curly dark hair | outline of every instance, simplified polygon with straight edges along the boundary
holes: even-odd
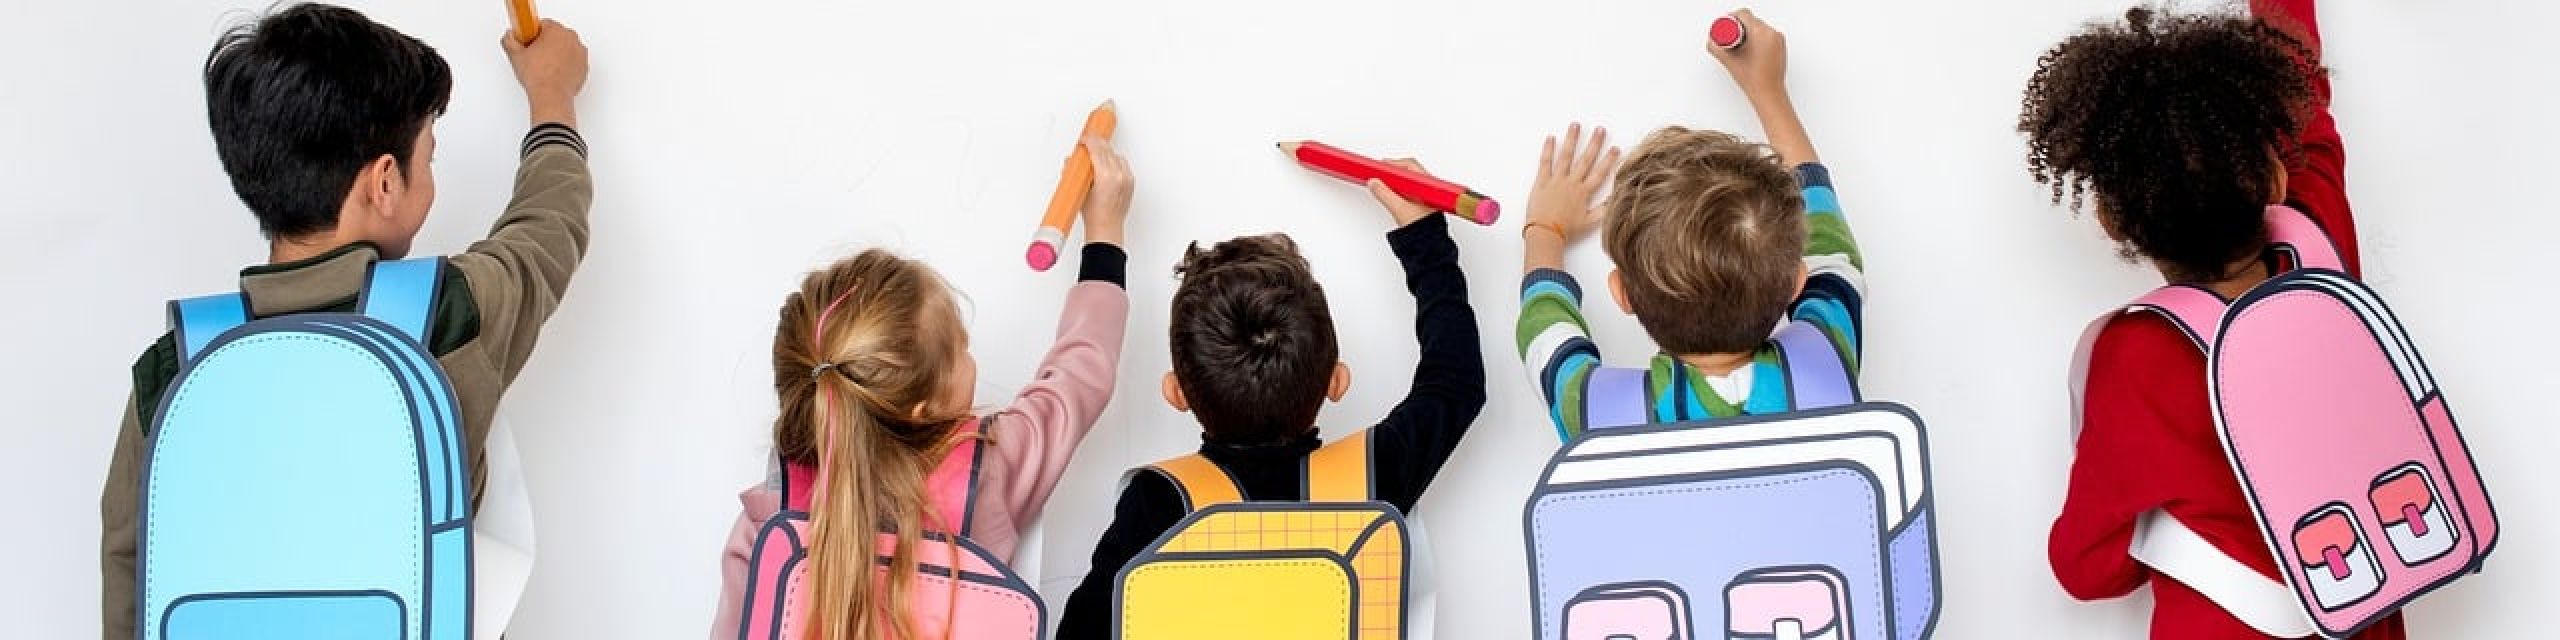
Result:
[[[1204,249],[1196,243],[1189,247],[1175,271],[1182,279],[1172,297],[1169,333],[1173,374],[1208,442],[1254,446],[1280,442],[1302,435],[1313,426],[1339,358],[1336,331],[1324,293],[1294,241],[1281,234],[1234,238]]]
[[[2036,182],[2049,185],[2056,205],[2068,198],[2075,213],[2095,194],[2102,218],[2126,246],[2127,257],[2146,256],[2176,280],[2217,281],[2231,276],[2234,265],[2262,251],[2268,239],[2262,211],[2278,195],[2276,179],[2284,161],[2299,153],[2296,136],[2316,98],[2313,83],[2321,69],[2315,48],[2296,35],[2294,23],[2229,11],[2174,16],[2139,7],[2127,11],[2122,22],[2093,24],[2044,53],[2024,93],[2018,130],[2028,138],[2027,165]]]

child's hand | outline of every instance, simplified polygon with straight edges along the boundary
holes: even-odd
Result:
[[[501,40],[517,78],[527,97],[531,118],[535,124],[556,123],[575,126],[575,98],[581,93],[588,74],[588,50],[577,32],[555,21],[546,19],[542,21],[537,37],[529,44],[519,43],[511,30],[501,34]]]
[[[1365,183],[1370,192],[1386,210],[1399,228],[1439,212],[1430,207],[1406,198],[1396,193],[1380,180],[1372,179]],[[1425,175],[1431,175],[1420,163],[1410,158],[1385,159],[1384,162]]]
[[[1596,127],[1586,147],[1582,142],[1580,124],[1569,125],[1561,148],[1554,136],[1547,137],[1541,153],[1538,172],[1529,195],[1526,229],[1547,229],[1567,241],[1573,240],[1591,227],[1600,217],[1593,201],[1601,186],[1607,183],[1621,155],[1618,148],[1607,148],[1605,154],[1606,130]]]
[[[1117,153],[1108,139],[1088,137],[1081,141],[1089,156],[1093,169],[1093,182],[1082,205],[1082,214],[1086,227],[1086,241],[1124,245],[1126,219],[1134,191],[1134,177],[1123,157]]]
[[[1742,45],[1733,49],[1718,48],[1710,40],[1706,46],[1709,53],[1721,63],[1746,95],[1755,98],[1782,93],[1785,89],[1787,51],[1784,33],[1757,18],[1750,9],[1743,9],[1730,14],[1744,25],[1746,37]]]

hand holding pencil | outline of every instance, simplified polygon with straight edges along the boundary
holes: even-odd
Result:
[[[575,100],[582,91],[588,75],[588,51],[577,31],[552,20],[541,20],[537,35],[529,42],[519,39],[520,33],[512,29],[501,38],[501,44],[526,96],[532,124],[556,123],[576,127]]]
[[[1098,164],[1096,141],[1103,142],[1098,151],[1109,151],[1108,141],[1115,132],[1118,118],[1114,101],[1106,100],[1089,114],[1078,144],[1070,153],[1063,166],[1058,184],[1025,255],[1027,264],[1035,271],[1045,272],[1055,265],[1068,235],[1073,229],[1079,211],[1096,204],[1092,197],[1097,187]],[[1118,214],[1125,214],[1127,184],[1121,186]],[[1108,240],[1092,238],[1089,227],[1088,238],[1093,241],[1118,242],[1117,237]],[[1120,167],[1121,177],[1126,178],[1126,167],[1124,162]]]
[[[1085,226],[1085,240],[1089,243],[1106,243],[1125,246],[1125,223],[1134,191],[1134,177],[1126,161],[1116,150],[1109,139],[1098,136],[1087,136],[1081,143],[1090,159],[1092,170],[1091,186],[1080,205]]]
[[[1365,183],[1372,194],[1386,210],[1397,227],[1401,228],[1423,218],[1439,212],[1433,208],[1396,192],[1383,180],[1372,178]],[[1388,158],[1384,163],[1422,175],[1429,176],[1429,172],[1416,160],[1409,158]]]

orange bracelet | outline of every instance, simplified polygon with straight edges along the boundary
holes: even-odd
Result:
[[[1529,230],[1544,228],[1554,234],[1560,241],[1569,238],[1562,225],[1553,222],[1539,221],[1529,221],[1524,224],[1522,233],[1525,236]]]

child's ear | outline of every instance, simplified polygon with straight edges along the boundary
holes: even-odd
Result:
[[[1338,403],[1346,396],[1351,379],[1351,372],[1346,363],[1337,361],[1332,373],[1327,390],[1327,397],[1330,401]]]
[[[1795,281],[1796,284],[1794,292],[1789,298],[1791,300],[1801,299],[1810,277],[1810,266],[1799,261],[1799,276]]]
[[[1607,278],[1607,283],[1614,302],[1622,312],[1632,314],[1634,312],[1624,287],[1620,270],[1612,269]]]
[[[2272,159],[2270,164],[2271,170],[2269,205],[2280,205],[2284,204],[2289,194],[2289,171],[2283,161],[2283,154],[2271,145],[2269,152]]]
[[[1190,411],[1187,400],[1174,373],[1168,372],[1162,377],[1161,392],[1165,401],[1176,411],[1186,413]]]
[[[340,226],[350,222],[371,226],[374,218],[391,218],[398,210],[395,205],[401,186],[397,183],[401,172],[396,159],[385,153],[363,167],[354,180],[349,196],[348,210],[341,213]],[[356,220],[347,220],[349,213],[355,214]]]

